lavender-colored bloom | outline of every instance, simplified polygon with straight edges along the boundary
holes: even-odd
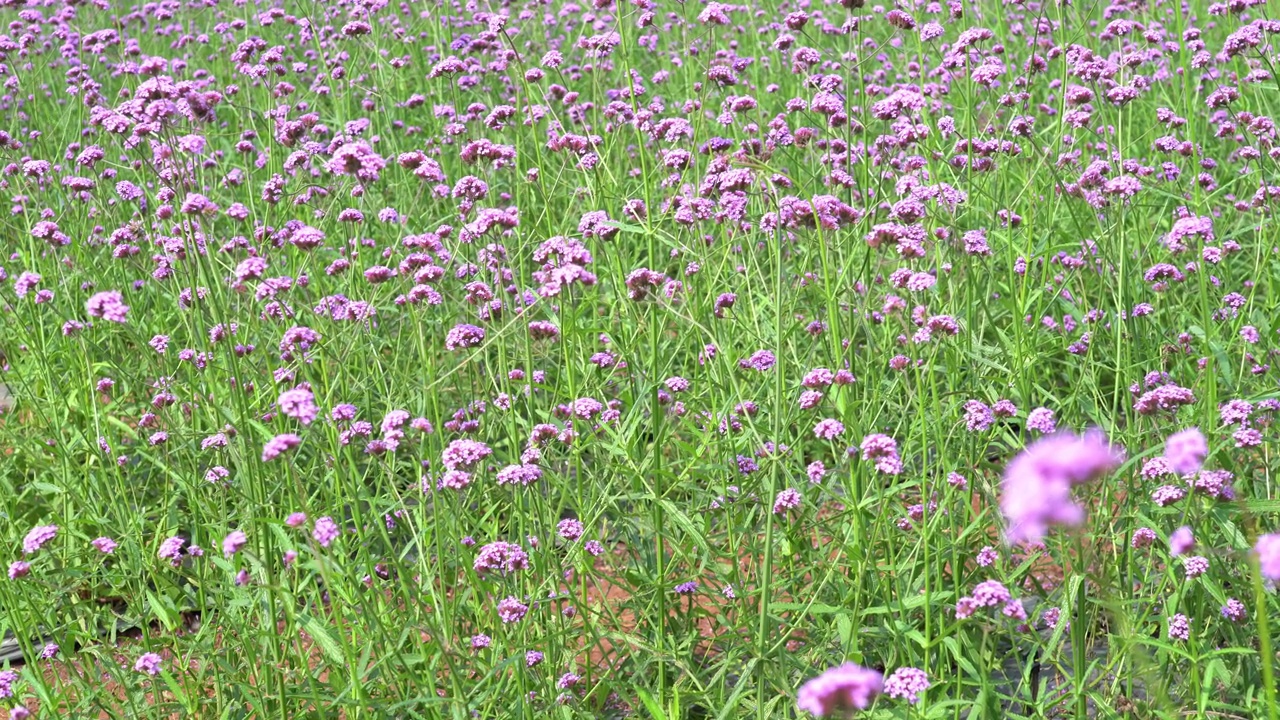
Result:
[[[1112,470],[1123,460],[1123,452],[1109,443],[1099,430],[1077,436],[1067,433],[1042,438],[1031,444],[1006,466],[1002,485],[1001,508],[1008,523],[1006,539],[1011,544],[1040,542],[1051,525],[1075,525],[1084,520],[1084,510],[1072,500],[1070,492],[1073,485],[1087,482]]]
[[[450,351],[479,346],[485,337],[485,332],[483,328],[468,324],[459,324],[450,330],[446,335],[445,348]]]
[[[1209,568],[1209,563],[1208,559],[1201,556],[1191,556],[1184,559],[1184,569],[1187,579],[1194,579],[1207,572]]]
[[[156,555],[161,559],[169,560],[175,567],[181,560],[182,554],[182,550],[186,542],[185,538],[178,536],[171,536],[162,542]]]
[[[1176,557],[1184,554],[1193,549],[1196,543],[1191,527],[1183,526],[1176,530],[1170,535],[1169,542],[1169,546],[1170,554]]]
[[[313,393],[305,387],[299,387],[284,392],[279,396],[277,404],[283,414],[289,417],[299,420],[302,424],[307,425],[314,421],[319,416],[319,408],[315,403]]]
[[[693,595],[697,590],[699,584],[695,581],[688,581],[675,586],[674,591],[676,595]]]
[[[0,671],[0,698],[8,698],[14,696],[13,686],[17,683],[19,676],[17,672],[11,669]]]
[[[996,562],[999,558],[998,552],[992,547],[988,546],[981,549],[977,555],[976,560],[979,566],[984,567],[988,567]]]
[[[779,492],[775,500],[772,511],[776,514],[785,514],[789,511],[798,507],[801,502],[801,497],[799,491],[789,488]]]
[[[144,654],[138,658],[134,665],[134,670],[143,673],[153,676],[158,675],[161,669],[162,659],[159,654],[150,652]]]
[[[522,603],[515,596],[508,596],[499,602],[497,606],[498,615],[502,622],[507,624],[517,622],[524,618],[528,611],[528,606]]]
[[[814,434],[818,439],[829,440],[833,440],[845,431],[844,425],[837,420],[829,418],[818,422],[814,429]]]
[[[1166,439],[1164,457],[1173,471],[1181,476],[1197,472],[1201,467],[1209,451],[1207,441],[1203,433],[1196,428],[1189,428],[1170,435]]]
[[[519,545],[503,541],[497,541],[483,546],[477,555],[473,564],[473,569],[478,573],[482,574],[490,572],[512,573],[529,568],[529,556]]]
[[[123,302],[122,295],[119,291],[104,291],[91,296],[86,303],[86,310],[90,316],[118,323],[124,323],[129,309]]]
[[[491,638],[484,634],[477,634],[472,637],[470,642],[472,649],[481,649],[490,647],[491,643]]]
[[[1254,546],[1254,550],[1258,557],[1261,571],[1263,577],[1273,582],[1280,582],[1280,534],[1274,533],[1259,536]]]
[[[892,698],[906,698],[911,705],[918,703],[920,695],[930,687],[930,683],[924,671],[911,667],[904,667],[896,670],[884,680],[884,693]]]
[[[990,407],[978,400],[969,400],[964,404],[966,426],[970,431],[977,432],[981,432],[989,429],[994,420],[994,415]]]
[[[1027,428],[1038,432],[1042,434],[1050,434],[1056,431],[1056,423],[1053,411],[1047,408],[1039,407],[1032,410],[1028,415],[1026,424]]]
[[[1242,602],[1234,598],[1228,598],[1227,602],[1222,606],[1221,611],[1222,617],[1233,622],[1238,623],[1244,622],[1248,618],[1248,613],[1246,608]]]
[[[23,541],[23,550],[25,554],[32,554],[39,550],[42,546],[56,537],[58,530],[57,525],[48,525],[44,526],[36,526],[26,535]]]
[[[327,548],[332,542],[338,538],[340,534],[340,530],[336,522],[331,517],[325,516],[317,519],[313,527],[312,536],[321,547]]]
[[[544,659],[544,655],[541,651],[531,650],[526,652],[526,667],[533,667],[542,663]]]
[[[262,462],[268,462],[275,459],[285,452],[297,447],[301,444],[301,439],[297,434],[287,433],[275,436],[265,444],[262,453]]]
[[[247,538],[244,532],[240,530],[234,530],[227,535],[224,539],[222,545],[224,556],[230,557],[238,552],[247,542]]]
[[[1131,541],[1131,547],[1136,548],[1143,548],[1151,546],[1157,538],[1155,531],[1149,528],[1143,527],[1134,531]]]
[[[24,561],[19,560],[11,562],[8,571],[8,576],[10,580],[15,580],[24,577],[30,573],[30,564]]]
[[[99,552],[106,554],[112,554],[117,547],[117,543],[112,539],[108,537],[99,537],[90,542]]]
[[[1168,623],[1168,637],[1172,640],[1180,640],[1185,641],[1189,639],[1190,633],[1190,620],[1186,615],[1179,613],[1169,618]]]
[[[797,695],[797,708],[819,717],[824,717],[853,710],[867,709],[883,689],[884,679],[880,672],[847,662],[824,672],[802,685]]]

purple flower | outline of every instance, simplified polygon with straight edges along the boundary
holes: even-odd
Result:
[[[11,563],[8,569],[8,575],[11,581],[24,577],[30,573],[30,566],[27,562],[19,560]]]
[[[1034,409],[1029,413],[1026,424],[1027,428],[1038,432],[1042,434],[1050,434],[1056,431],[1056,423],[1053,411],[1047,408],[1039,407]]]
[[[526,667],[533,667],[543,662],[544,658],[544,654],[541,651],[531,650],[526,652]]]
[[[1179,613],[1169,618],[1168,623],[1168,637],[1172,640],[1180,640],[1185,641],[1189,639],[1190,631],[1190,620],[1186,615]]]
[[[884,680],[884,691],[890,698],[905,698],[913,705],[919,701],[919,695],[930,687],[928,678],[924,671],[911,667],[904,667],[896,670]]]
[[[1201,431],[1193,427],[1169,435],[1166,439],[1164,456],[1170,467],[1174,472],[1180,475],[1185,475],[1197,472],[1201,467],[1209,451],[1207,440]]]
[[[184,538],[180,536],[171,536],[162,542],[156,555],[161,559],[169,560],[175,567],[181,560],[182,554],[182,550],[186,542]]]
[[[222,545],[224,556],[230,557],[238,552],[247,542],[247,538],[244,532],[240,530],[234,530],[227,535],[224,539]]]
[[[153,676],[158,675],[161,669],[162,659],[160,655],[156,653],[149,652],[144,654],[138,658],[134,665],[134,671],[141,672]]]
[[[32,554],[39,550],[42,546],[56,537],[58,529],[57,525],[48,525],[44,526],[35,526],[25,537],[23,543],[23,550],[25,554]]]
[[[1007,521],[1006,539],[1011,544],[1040,542],[1051,525],[1075,525],[1084,520],[1084,510],[1072,500],[1070,492],[1073,485],[1087,482],[1117,467],[1123,459],[1123,451],[1109,443],[1101,432],[1093,430],[1080,437],[1067,433],[1042,438],[1028,446],[1006,466],[1002,483],[1001,509]]]
[[[319,409],[314,401],[314,397],[310,389],[303,387],[298,387],[284,392],[279,396],[277,404],[283,414],[289,417],[299,420],[302,424],[307,425],[314,421],[319,416]]]
[[[1228,598],[1227,602],[1221,607],[1221,613],[1222,617],[1236,623],[1240,623],[1247,619],[1248,614],[1246,608],[1243,603],[1234,598]]]
[[[485,337],[485,332],[483,328],[468,324],[459,324],[450,330],[446,335],[445,348],[450,351],[479,346]]]
[[[1258,557],[1261,571],[1263,577],[1273,582],[1280,582],[1280,534],[1273,533],[1259,536],[1254,546],[1254,550]]]
[[[837,420],[829,418],[818,422],[814,429],[814,434],[818,439],[829,440],[833,440],[845,431],[844,425]]]
[[[797,708],[821,717],[853,710],[867,709],[883,689],[883,675],[879,672],[847,662],[824,672],[802,685],[797,695]]]
[[[1196,543],[1192,530],[1187,526],[1182,526],[1176,530],[1170,535],[1169,542],[1170,554],[1176,557],[1184,554],[1193,549]]]
[[[112,539],[108,537],[99,537],[90,542],[99,551],[104,554],[109,554],[113,553],[117,546],[117,543]]]
[[[297,434],[287,433],[275,436],[265,444],[262,453],[262,462],[268,462],[275,459],[285,452],[297,447],[301,444],[301,439]]]
[[[316,519],[313,529],[312,536],[321,547],[327,548],[340,534],[340,529],[334,520],[331,517],[325,516]]]
[[[695,581],[688,581],[675,586],[674,591],[676,595],[693,595],[697,590],[699,584]]]
[[[520,621],[528,612],[528,606],[522,603],[515,596],[508,596],[499,602],[497,606],[498,615],[503,623],[512,623]]]
[[[19,676],[17,672],[10,669],[0,671],[0,697],[4,698],[13,697],[14,693],[13,686],[18,680]]]
[[[785,514],[789,511],[798,507],[801,502],[801,495],[797,490],[789,488],[779,492],[775,500],[772,511],[776,514]]]
[[[496,541],[482,547],[474,560],[473,569],[478,573],[482,574],[490,572],[512,573],[529,568],[529,556],[519,545],[503,541]]]
[[[123,302],[122,295],[119,291],[104,291],[91,296],[86,303],[86,310],[90,316],[118,323],[124,323],[129,309]]]

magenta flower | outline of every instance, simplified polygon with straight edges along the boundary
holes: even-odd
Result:
[[[275,459],[285,452],[297,447],[301,444],[301,439],[297,434],[287,433],[275,436],[265,444],[262,453],[262,462],[268,462]]]
[[[224,539],[222,545],[224,556],[230,557],[238,552],[247,542],[247,538],[244,532],[240,530],[234,530],[227,535]]]
[[[525,616],[529,610],[528,606],[522,603],[515,596],[508,596],[499,602],[497,606],[498,615],[503,623],[512,623],[517,622]]]
[[[57,525],[48,525],[44,526],[35,526],[25,537],[23,543],[23,549],[24,553],[29,555],[39,550],[42,546],[56,537],[58,530]]]
[[[1100,431],[1094,430],[1082,436],[1063,434],[1046,437],[1028,446],[1006,466],[1002,483],[1001,509],[1007,521],[1006,540],[1011,544],[1041,542],[1051,525],[1077,525],[1084,520],[1084,510],[1074,502],[1071,496],[1071,486],[1092,480],[1112,470],[1123,461],[1123,451],[1109,443]]]
[[[882,673],[847,662],[824,672],[802,685],[797,695],[797,708],[819,717],[824,717],[853,710],[867,709],[882,690],[884,683]]]
[[[134,670],[143,673],[153,676],[158,675],[161,669],[162,659],[160,655],[156,653],[149,652],[144,654],[138,658],[134,665]]]
[[[819,421],[816,425],[813,432],[817,438],[825,440],[833,440],[845,431],[845,427],[837,420],[829,418]]]
[[[1273,582],[1280,582],[1280,534],[1274,533],[1259,536],[1254,546],[1254,550],[1258,557],[1261,571],[1263,577]]]
[[[289,417],[299,420],[302,424],[307,425],[314,421],[319,416],[319,409],[315,403],[313,394],[309,388],[299,387],[284,392],[279,396],[277,404],[283,414]]]
[[[1169,435],[1166,439],[1164,456],[1172,470],[1179,475],[1185,475],[1197,472],[1201,468],[1209,450],[1206,438],[1201,431],[1193,427]]]
[[[113,553],[117,546],[117,543],[112,539],[108,537],[100,537],[93,540],[91,543],[98,551],[104,554],[109,554]]]
[[[124,323],[129,309],[123,302],[122,295],[119,291],[104,291],[91,296],[86,303],[86,310],[90,316],[118,323]]]
[[[921,694],[931,686],[925,671],[911,667],[905,667],[895,670],[884,682],[884,691],[890,698],[906,698],[909,703],[914,704],[918,703]]]
[[[1170,555],[1177,556],[1183,555],[1193,549],[1196,543],[1191,528],[1187,526],[1182,526],[1176,530],[1170,535],[1169,542]]]
[[[321,546],[327,548],[332,542],[338,538],[340,534],[340,530],[337,524],[331,517],[325,516],[317,519],[314,524],[312,536]]]

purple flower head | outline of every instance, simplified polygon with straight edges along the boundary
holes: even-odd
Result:
[[[920,695],[931,686],[925,671],[910,667],[904,667],[896,670],[884,680],[884,691],[890,698],[906,698],[909,703],[914,704],[918,703]]]
[[[1191,528],[1187,526],[1181,526],[1170,535],[1169,542],[1170,554],[1176,557],[1185,554],[1195,547],[1196,542]]]
[[[275,459],[285,452],[297,447],[301,444],[301,439],[297,434],[287,433],[275,436],[265,444],[262,453],[262,462],[268,462]]]
[[[1001,509],[1007,521],[1006,539],[1011,545],[1040,542],[1051,525],[1075,525],[1084,520],[1084,510],[1074,502],[1071,496],[1071,486],[1092,480],[1114,469],[1123,461],[1123,451],[1109,443],[1100,431],[1095,430],[1080,436],[1067,433],[1044,437],[1028,446],[1006,466],[1002,483]]]
[[[123,302],[122,295],[119,291],[104,291],[91,296],[86,303],[86,310],[90,316],[118,323],[124,323],[129,309]]]
[[[58,530],[57,525],[48,525],[44,526],[36,526],[26,535],[23,541],[23,550],[24,554],[32,554],[39,550],[42,546],[56,537]]]
[[[846,663],[828,670],[802,685],[797,695],[797,707],[820,718],[850,711],[867,709],[883,689],[884,681],[880,672],[850,663]]]
[[[1262,576],[1274,583],[1280,582],[1280,534],[1273,533],[1259,536],[1254,547],[1254,551],[1258,557]]]
[[[225,537],[222,544],[222,548],[225,556],[230,557],[238,552],[247,542],[247,538],[244,532],[240,530],[234,530]]]
[[[283,414],[289,417],[299,420],[302,424],[307,425],[314,421],[319,416],[319,408],[315,403],[313,394],[309,388],[299,387],[284,392],[279,396],[277,404]]]
[[[99,552],[106,554],[112,554],[117,547],[117,543],[112,539],[108,537],[99,537],[90,542]]]
[[[144,654],[138,658],[134,665],[134,670],[143,673],[153,676],[158,675],[161,669],[162,659],[159,654],[150,652]]]
[[[316,519],[313,529],[312,536],[319,545],[325,548],[329,547],[331,543],[339,537],[341,532],[336,522],[331,517],[325,516]]]
[[[1173,471],[1180,475],[1187,475],[1197,472],[1201,468],[1209,450],[1206,438],[1201,431],[1193,427],[1169,435],[1166,439],[1164,457]]]
[[[479,346],[486,336],[483,328],[468,324],[459,324],[453,328],[446,334],[445,348],[450,351]]]
[[[520,621],[527,614],[529,607],[519,601],[519,599],[513,596],[509,596],[498,602],[497,608],[498,614],[501,621],[508,624]]]
[[[1028,415],[1026,424],[1027,428],[1043,434],[1053,434],[1056,430],[1056,423],[1053,411],[1047,408],[1039,407],[1032,410]]]

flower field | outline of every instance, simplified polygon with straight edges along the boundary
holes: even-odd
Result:
[[[1275,623],[1280,605],[1280,490],[1274,486],[1280,262],[1279,24],[1265,1],[908,0],[875,6],[860,0],[492,0],[459,2],[260,0],[0,0],[0,243],[0,632],[0,717],[9,718],[912,718],[1277,718]]]

